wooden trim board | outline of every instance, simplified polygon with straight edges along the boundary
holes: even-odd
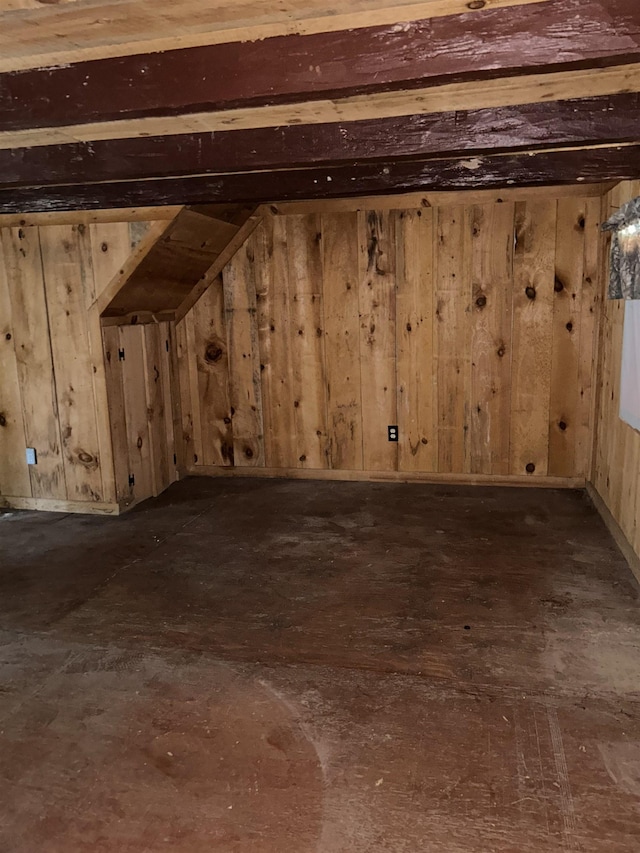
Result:
[[[73,513],[80,513],[96,515],[119,515],[121,511],[120,504],[113,502],[95,502],[73,501],[37,498],[0,496],[0,507],[4,509],[32,510],[52,512]]]
[[[613,538],[622,554],[626,560],[637,582],[640,583],[640,557],[635,551],[618,523],[606,505],[604,501],[592,483],[586,482],[586,490],[596,509]]]
[[[385,482],[489,486],[494,485],[517,487],[574,489],[585,489],[585,478],[565,478],[546,476],[533,477],[526,476],[471,474],[447,474],[414,472],[343,470],[296,468],[272,468],[205,466],[189,466],[187,475],[218,477],[245,477],[347,481]]]
[[[611,67],[545,72],[459,83],[451,83],[404,91],[381,92],[340,98],[253,107],[244,107],[177,115],[167,115],[106,121],[97,121],[65,126],[8,130],[0,133],[0,148],[21,148],[134,137],[158,136],[285,126],[290,125],[334,123],[384,118],[541,103],[587,97],[591,98],[640,91],[640,62]]]

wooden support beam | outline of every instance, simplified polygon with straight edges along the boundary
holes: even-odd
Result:
[[[256,128],[273,128],[300,125],[350,122],[433,113],[446,113],[531,104],[544,104],[556,101],[609,96],[640,92],[640,62],[605,68],[545,72],[464,83],[451,83],[408,91],[386,92],[332,100],[308,101],[298,104],[243,108],[189,115],[167,116],[85,124],[53,128],[0,132],[0,149],[60,145],[89,141],[177,135],[189,133],[209,133]]]
[[[551,147],[557,145],[589,145],[640,140],[640,93],[626,93],[609,96],[545,103],[333,123],[259,128],[223,132],[106,140],[87,143],[0,150],[0,187],[83,183],[89,174],[94,182],[310,166],[417,158],[438,154],[468,152],[476,157],[488,152]]]
[[[186,178],[148,180],[46,188],[0,190],[0,213],[87,208],[101,208],[156,204],[244,202],[263,202],[424,191],[546,185],[633,179],[640,177],[640,143],[592,148],[533,151],[482,156],[372,163],[363,165],[195,176]]]
[[[118,56],[165,51],[173,48],[259,40],[279,35],[330,32],[459,14],[479,14],[491,9],[546,2],[551,0],[434,0],[349,0],[348,4],[337,5],[333,0],[281,0],[276,4],[271,0],[179,0],[117,0],[117,15],[112,0],[93,0],[71,6],[37,0],[8,0],[22,8],[28,3],[38,10],[16,12],[0,17],[0,71],[34,68]]]
[[[553,4],[539,3],[481,12],[329,33],[277,36],[259,41],[216,45],[92,61],[57,67],[0,74],[0,131],[61,126],[163,115],[180,115],[245,106],[253,107],[416,88],[423,86],[533,72],[549,69],[585,68],[640,60],[640,7],[635,0],[557,0]]]

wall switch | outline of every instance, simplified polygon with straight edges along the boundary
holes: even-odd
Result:
[[[388,425],[388,440],[391,442],[398,442],[398,425]]]
[[[37,456],[36,449],[27,447],[26,450],[26,461],[28,465],[37,465]]]

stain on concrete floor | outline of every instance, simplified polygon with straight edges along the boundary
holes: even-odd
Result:
[[[640,614],[633,576],[584,494],[575,492],[385,484],[190,479],[119,519],[22,513],[4,517],[0,531],[0,851],[15,853],[250,851],[254,853],[354,853],[602,851],[624,853],[640,849]]]

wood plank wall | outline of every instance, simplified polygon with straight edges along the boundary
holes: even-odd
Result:
[[[515,202],[466,205],[462,194],[459,203],[442,207],[399,210],[354,209],[331,212],[268,216],[176,329],[187,467],[202,473],[393,478],[432,476],[473,481],[585,483],[591,452],[592,374],[596,317],[600,198],[552,197]],[[399,442],[388,442],[387,426],[399,425]]]
[[[146,231],[148,222],[30,226],[0,229],[0,502],[14,506],[40,508],[81,508],[105,511],[115,506],[116,497],[99,316],[95,307],[97,298]],[[26,466],[25,448],[36,448],[38,465]]]
[[[130,506],[148,497],[158,495],[178,478],[178,451],[176,447],[174,426],[179,426],[179,412],[176,408],[179,398],[176,373],[173,362],[175,352],[174,325],[171,321],[141,325],[105,326],[103,332],[107,385],[112,438],[117,500],[121,507]]]
[[[605,298],[609,277],[608,251],[603,253],[602,295],[603,299],[598,380],[597,416],[595,434],[595,447],[592,482],[597,492],[636,554],[640,559],[640,433],[619,418],[622,341],[625,305],[624,300],[609,300]],[[607,218],[623,204],[640,195],[640,182],[623,182],[603,198],[603,216]]]

